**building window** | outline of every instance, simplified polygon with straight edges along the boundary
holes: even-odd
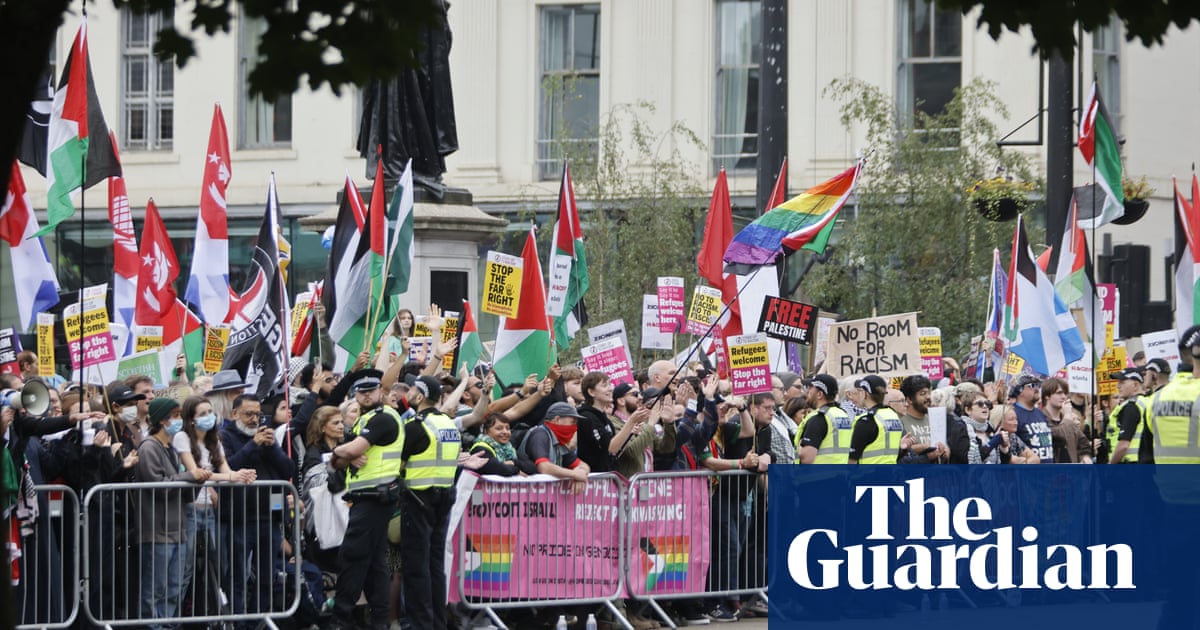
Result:
[[[930,0],[900,0],[899,73],[897,87],[898,110],[903,124],[914,124],[917,112],[932,116],[941,114],[961,84],[962,16],[957,10],[937,8]]]
[[[714,168],[755,170],[757,161],[757,149],[759,79],[761,48],[761,3],[757,0],[718,0],[716,7],[716,106],[712,153]]]
[[[152,54],[159,30],[173,23],[173,11],[139,14],[127,8],[122,11],[122,87],[121,98],[123,145],[126,149],[141,150],[165,150],[171,148],[173,137],[173,105],[174,65],[172,61],[160,61]]]
[[[259,95],[250,95],[248,77],[259,61],[257,47],[261,36],[267,29],[266,20],[259,18],[246,18],[243,14],[239,28],[239,86],[241,84],[239,126],[239,147],[245,149],[289,146],[292,139],[292,94],[281,95],[270,101]]]
[[[573,156],[595,156],[598,149],[600,51],[600,9],[598,5],[575,5],[559,7],[548,6],[541,9],[541,107],[537,159],[539,175],[542,179],[552,179],[560,176],[563,158]]]
[[[1120,64],[1121,22],[1111,16],[1109,22],[1096,30],[1093,36],[1093,66],[1100,98],[1108,112],[1115,128],[1113,132],[1119,136],[1120,120]]]

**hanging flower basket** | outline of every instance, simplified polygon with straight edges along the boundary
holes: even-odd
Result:
[[[1128,225],[1134,223],[1144,217],[1149,205],[1148,198],[1155,192],[1147,183],[1146,178],[1142,176],[1137,178],[1122,178],[1122,186],[1125,198],[1123,216],[1111,222],[1117,225]]]
[[[1148,200],[1144,199],[1127,199],[1124,203],[1124,214],[1119,218],[1113,220],[1112,223],[1118,225],[1130,225],[1141,219],[1147,212],[1149,204]]]
[[[979,214],[988,221],[1005,222],[1013,220],[1029,206],[1029,194],[1033,189],[1033,183],[1011,180],[1001,177],[997,177],[986,180],[980,180],[967,190],[967,199]]]

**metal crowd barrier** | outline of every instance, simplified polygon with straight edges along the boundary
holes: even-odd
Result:
[[[515,478],[501,482],[482,477],[471,494],[457,537],[457,584],[463,605],[470,610],[484,613],[500,628],[507,628],[495,610],[551,606],[604,605],[615,620],[628,630],[633,628],[614,602],[625,594],[623,563],[626,556],[624,507],[626,497],[620,477],[611,473],[590,475],[584,492],[573,494],[571,481]],[[577,524],[574,529],[564,525],[567,521]]]
[[[17,582],[13,587],[18,629],[31,628],[67,628],[74,623],[79,613],[80,595],[77,586],[80,573],[79,554],[73,551],[78,549],[79,523],[79,500],[77,494],[68,486],[49,484],[33,487],[38,497],[39,513],[28,534],[21,538],[19,546],[10,546],[10,558],[15,549],[19,548],[20,557],[16,558]]]
[[[701,599],[730,600],[753,594],[765,603],[767,599],[767,525],[765,477],[748,471],[679,471],[636,474],[629,480],[626,517],[626,579],[633,597],[647,602],[663,624],[671,628],[677,627],[658,602],[669,600],[698,600],[691,605],[702,606]],[[707,519],[693,518],[704,509],[707,503]],[[642,526],[650,522],[656,523],[653,527]]]
[[[299,495],[287,481],[260,481],[252,484],[208,483],[202,485],[183,482],[101,484],[88,491],[83,502],[82,587],[85,615],[90,622],[103,626],[145,625],[151,628],[164,628],[180,623],[220,623],[238,621],[262,621],[291,616],[298,610],[302,593],[300,543]],[[280,548],[288,531],[294,554],[294,564],[283,558]]]

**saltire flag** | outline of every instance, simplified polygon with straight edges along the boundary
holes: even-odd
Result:
[[[135,323],[141,325],[156,325],[172,308],[177,297],[174,284],[179,274],[179,267],[175,253],[167,232],[153,199],[147,202],[140,252],[141,264],[139,269],[135,315]]]
[[[348,175],[337,218],[324,284],[323,299],[331,341],[348,351],[351,364],[358,353],[364,350],[365,320],[370,300],[370,224],[365,222],[361,233],[355,219],[355,204],[362,206],[358,191]],[[335,366],[335,370],[349,369],[350,365]]]
[[[501,318],[494,349],[494,371],[500,388],[513,384],[522,383],[529,374],[536,374],[539,379],[544,378],[549,368],[556,361],[556,353],[550,337],[550,327],[545,304],[546,300],[541,267],[538,257],[534,233],[530,229],[522,253],[523,261],[522,290],[516,318]]]
[[[220,106],[215,103],[206,154],[199,211],[197,218],[191,268],[185,292],[186,301],[195,305],[204,321],[213,324],[223,323],[228,315],[230,294],[226,192],[231,176],[231,162],[227,130]]]
[[[223,362],[222,369],[235,369],[243,376],[249,388],[259,399],[263,399],[283,386],[286,379],[288,359],[285,286],[279,266],[279,255],[277,248],[279,237],[279,210],[274,175],[271,176],[266,209],[255,244],[246,285],[239,295],[240,299],[235,310],[231,307],[232,327]]]
[[[1101,313],[1102,306],[1095,290],[1094,277],[1085,233],[1078,224],[1079,210],[1077,198],[1073,196],[1065,227],[1063,233],[1063,239],[1059,247],[1059,259],[1054,278],[1054,288],[1067,307],[1077,307],[1082,309],[1086,329],[1091,340],[1104,337],[1101,326],[1101,334],[1097,335],[1094,325],[1097,315]]]
[[[1099,200],[1099,212],[1079,222],[1084,229],[1093,229],[1124,215],[1124,197],[1122,185],[1122,169],[1117,138],[1112,121],[1099,96],[1097,85],[1094,80],[1080,119],[1078,147],[1087,165],[1093,171],[1095,182],[1105,193]]]
[[[52,232],[57,225],[75,213],[74,194],[121,172],[100,107],[95,90],[88,54],[86,19],[80,26],[68,56],[59,85],[54,97],[48,129],[46,178],[47,182],[47,225],[38,232],[39,236]]]
[[[778,258],[788,255],[802,248],[817,253],[823,253],[832,232],[837,215],[855,188],[863,163],[861,158],[855,165],[831,179],[816,186],[772,209],[742,230],[734,237],[724,255],[727,271],[745,274],[754,266],[774,264]]]
[[[718,174],[711,199],[705,224],[704,239],[696,260],[698,272],[712,287],[722,289],[722,303],[728,306],[719,323],[725,337],[741,335],[742,329],[740,305],[737,299],[738,294],[737,277],[733,274],[724,273],[723,256],[733,238],[732,212],[726,172],[723,168]],[[776,193],[781,192],[777,182]],[[708,352],[714,351],[711,343]]]
[[[11,267],[21,330],[28,331],[36,318],[36,314],[47,311],[57,304],[59,287],[54,268],[50,262],[42,238],[36,236],[38,228],[35,212],[28,195],[18,164],[15,160],[12,164],[9,183],[3,206],[0,210],[0,238],[9,243]]]
[[[113,258],[114,262],[113,283],[113,316],[115,321],[132,332],[137,301],[137,285],[141,262],[126,186],[122,174],[108,178],[108,213],[110,222],[113,228]],[[128,355],[134,347],[133,335],[126,335],[126,348],[116,348],[121,357]],[[110,131],[110,139],[115,149],[117,144]]]
[[[762,209],[764,213],[784,203],[786,199],[787,187],[787,157],[785,156],[780,169],[777,179],[767,203],[766,207]]]
[[[1200,322],[1200,306],[1196,303],[1200,296],[1196,284],[1200,279],[1200,209],[1196,205],[1200,197],[1200,181],[1193,173],[1191,201],[1182,195],[1173,179],[1175,202],[1175,247],[1173,260],[1175,264],[1175,327],[1180,339],[1187,328]]]
[[[584,298],[590,284],[580,219],[568,164],[564,163],[563,173],[560,188],[558,210],[551,243],[551,252],[548,264],[551,273],[547,302],[547,313],[552,317],[555,342],[559,350],[565,350],[581,327],[589,323]]]
[[[1053,375],[1068,364],[1078,360],[1084,356],[1085,350],[1084,342],[1072,316],[1045,274],[1037,266],[1024,228],[1023,217],[1019,215],[1013,243],[1011,262],[1005,299],[1004,333],[1010,352],[1024,359],[1035,372],[1042,375]]]
[[[469,301],[463,300],[459,343],[456,352],[455,362],[452,373],[457,375],[460,366],[465,366],[471,371],[484,358],[484,349]]]

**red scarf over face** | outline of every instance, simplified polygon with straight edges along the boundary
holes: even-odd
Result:
[[[562,425],[548,422],[544,425],[554,434],[561,446],[566,446],[576,434],[577,430],[577,425],[573,424],[569,425]]]

